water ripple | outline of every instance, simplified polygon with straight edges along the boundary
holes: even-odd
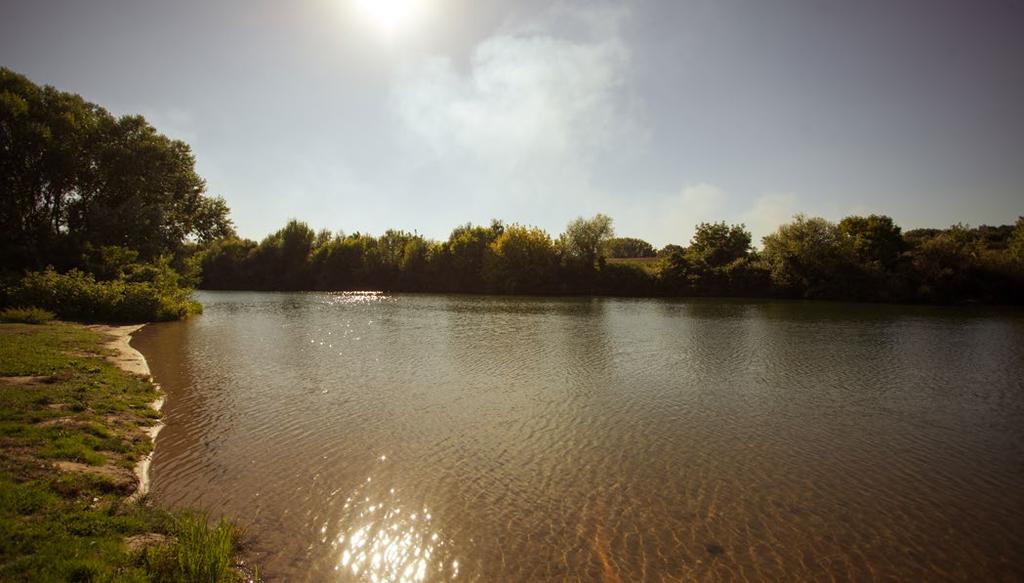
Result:
[[[162,504],[195,506],[240,517],[270,578],[289,581],[734,580],[1022,580],[1024,571],[1024,322],[1018,313],[828,304],[401,296],[382,294],[280,294],[204,293],[205,315],[186,322],[147,326],[136,341],[167,393],[167,427],[159,437],[153,465],[154,495]]]

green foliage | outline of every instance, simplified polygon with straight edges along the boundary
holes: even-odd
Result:
[[[294,290],[309,289],[312,283],[308,265],[308,260],[312,251],[315,232],[304,222],[291,220],[280,230],[266,237],[253,252],[254,263],[258,266],[257,278],[266,282],[276,282],[274,286],[268,286],[268,289]]]
[[[42,324],[53,320],[57,317],[54,313],[37,307],[30,307],[26,308],[8,308],[0,311],[0,322],[11,323]]]
[[[935,301],[950,301],[954,298],[969,295],[971,283],[975,278],[971,275],[980,268],[983,249],[974,233],[966,226],[958,224],[920,243],[913,257],[913,267],[917,276],[918,286],[917,294],[923,298]]]
[[[490,246],[491,253],[488,263],[484,266],[485,278],[490,283],[490,289],[504,293],[536,293],[549,290],[553,284],[558,263],[558,257],[550,236],[541,229],[514,224],[505,228]]]
[[[316,233],[305,223],[291,221],[281,230],[267,237],[257,245],[251,241],[228,239],[213,243],[200,257],[203,286],[209,289],[305,290],[378,289],[420,289],[434,263],[433,258],[439,251],[434,244],[419,235],[392,229],[379,238],[357,233],[346,236],[339,234],[332,236],[327,230]]]
[[[0,193],[0,255],[5,256],[5,269],[40,268],[49,263],[69,267],[84,267],[80,253],[88,244],[97,249],[108,246],[126,246],[148,261],[162,255],[178,253],[189,238],[205,243],[232,234],[232,228],[224,200],[205,196],[205,184],[194,170],[195,160],[187,144],[162,136],[140,116],[117,117],[76,95],[37,85],[8,69],[0,68]]]
[[[633,260],[616,260],[612,259],[600,270],[595,292],[605,295],[617,296],[654,295],[658,293],[658,280],[654,272],[646,267],[649,263]]]
[[[361,268],[363,247],[358,239],[343,237],[339,235],[317,247],[311,258],[312,270],[315,275],[315,283],[316,289],[325,290],[336,290],[345,289],[354,282],[355,273]]]
[[[491,259],[492,250],[491,245],[505,230],[503,223],[494,220],[490,227],[474,226],[468,223],[454,229],[440,251],[439,260],[442,264],[440,268],[450,283],[453,290],[459,290],[479,292],[484,291],[484,285],[481,276],[485,266]]]
[[[871,215],[867,217],[853,216],[844,218],[838,225],[839,233],[849,240],[850,249],[860,263],[864,265],[872,265],[877,268],[887,268],[893,265],[907,246],[904,240],[900,229],[889,216]]]
[[[646,241],[637,238],[623,237],[609,239],[604,247],[609,258],[623,259],[626,258],[639,258],[656,257],[656,252],[653,246]]]
[[[842,287],[837,275],[843,267],[851,264],[849,259],[852,252],[849,243],[836,224],[821,218],[811,218],[801,214],[795,216],[793,222],[783,225],[774,233],[764,237],[762,256],[767,266],[774,284],[789,293],[803,297],[833,297],[841,293]]]
[[[140,116],[115,117],[101,107],[49,86],[41,87],[5,68],[0,69],[0,254],[5,261],[0,269],[9,282],[29,271],[23,279],[6,284],[0,295],[1,306],[38,305],[66,319],[118,321],[172,320],[196,311],[196,305],[187,298],[198,274],[199,260],[188,259],[196,244],[208,244],[234,234],[225,201],[205,196],[205,184],[195,171],[195,160],[187,144],[162,136]]]
[[[213,583],[239,581],[239,574],[233,567],[233,555],[236,550],[238,531],[229,521],[222,519],[212,529],[208,525],[208,519],[204,514],[185,512],[173,518],[171,529],[175,542],[153,552],[147,559],[149,570],[155,573],[154,581],[193,583]]]
[[[688,247],[669,244],[657,252],[658,262],[608,264],[606,258],[649,258],[656,254],[649,243],[635,238],[614,238],[611,218],[601,215],[573,220],[555,243],[544,231],[494,221],[489,227],[468,224],[454,229],[446,242],[433,242],[415,233],[391,229],[379,237],[316,231],[295,219],[258,243],[236,238],[224,199],[207,196],[188,144],[162,136],[140,116],[116,116],[76,95],[38,84],[0,67],[0,257],[0,307],[37,306],[70,320],[144,321],[180,318],[199,309],[188,293],[200,281],[208,289],[307,290],[378,289],[401,291],[532,293],[606,293],[640,295],[788,295],[798,297],[895,301],[1021,301],[1019,290],[1024,278],[1024,217],[1012,225],[901,230],[889,216],[850,216],[837,223],[801,215],[765,238],[763,254],[752,254],[750,234],[743,225],[701,223]]]
[[[978,241],[988,250],[1007,250],[1015,229],[1015,225],[1006,225],[996,226],[982,225],[973,229]]]
[[[199,262],[202,286],[207,289],[255,289],[254,280],[250,258],[254,254],[258,244],[252,241],[229,238],[213,242],[200,256]]]
[[[661,258],[656,257],[622,258],[609,258],[606,265],[617,265],[628,266],[632,268],[644,271],[650,275],[656,276],[661,264]]]
[[[687,251],[690,261],[712,268],[721,267],[747,257],[751,249],[751,234],[742,224],[729,226],[724,222],[718,223],[702,223],[697,226],[689,247]]]
[[[446,242],[434,242],[415,234],[391,229],[381,236],[316,233],[305,224],[295,222],[259,243],[232,238],[214,242],[195,259],[202,269],[203,286],[212,289],[284,289],[421,291],[486,293],[654,295],[767,297],[778,296],[877,301],[975,301],[1016,302],[1024,268],[1017,258],[1023,237],[1010,226],[915,230],[904,236],[889,216],[846,217],[838,224],[801,215],[766,238],[763,252],[751,250],[751,236],[743,224],[701,223],[687,247],[667,245],[652,258],[647,244],[637,239],[610,239],[593,247],[579,243],[587,238],[564,235],[555,243],[545,231],[493,221],[490,226],[466,224],[454,229]],[[582,249],[637,249],[649,257],[604,259],[596,250],[591,264]],[[579,219],[570,231],[588,232],[592,221]],[[289,247],[299,250],[284,257],[285,239],[299,242]]]
[[[744,225],[728,225],[724,222],[716,223],[702,223],[698,225],[688,247],[667,246],[661,258],[658,271],[663,289],[671,295],[706,296],[741,296],[764,295],[770,288],[767,273],[751,255],[751,235]]]
[[[665,254],[661,256],[656,268],[659,279],[671,295],[685,295],[690,288],[688,275],[693,267],[682,247],[677,249],[671,249]]]
[[[614,231],[611,218],[602,214],[598,214],[590,219],[580,217],[569,223],[559,240],[560,246],[565,259],[587,269],[598,267],[604,262],[604,254],[607,244],[614,236]]]
[[[100,280],[113,280],[123,278],[139,263],[139,255],[138,251],[124,246],[110,245],[97,248],[90,243],[86,243],[83,247],[82,257],[84,270],[94,275]]]
[[[406,240],[402,248],[401,256],[398,261],[399,281],[398,286],[403,289],[422,289],[431,275],[432,257],[439,252],[439,246],[415,234]]]
[[[136,322],[176,320],[201,311],[201,306],[190,298],[190,290],[178,286],[178,275],[165,263],[135,267],[126,278],[109,281],[97,281],[93,275],[74,270],[61,274],[50,268],[40,272],[30,272],[7,291],[7,303],[11,305],[25,305],[32,304],[53,312],[63,319],[90,322]]]
[[[675,253],[683,253],[685,250],[685,248],[679,245],[673,244],[668,244],[658,250],[656,256],[660,258],[668,257]]]
[[[1024,217],[1019,217],[1010,236],[1008,244],[1008,252],[1013,261],[1024,267]]]

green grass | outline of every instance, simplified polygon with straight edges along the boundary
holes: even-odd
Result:
[[[237,542],[235,529],[226,521],[208,529],[205,518],[192,514],[178,516],[147,506],[125,502],[135,486],[129,470],[153,447],[144,431],[159,415],[148,406],[158,395],[152,384],[124,372],[102,358],[108,354],[102,334],[79,325],[53,322],[40,325],[0,324],[0,377],[23,377],[18,379],[0,379],[0,581],[241,581],[241,574],[232,565]],[[153,533],[166,535],[170,542],[158,548],[131,551],[125,543],[127,537]],[[61,461],[87,465],[89,472],[61,472],[54,466]]]
[[[186,512],[175,517],[172,523],[171,531],[174,536],[174,543],[147,553],[146,560],[151,570],[160,574],[157,580],[170,582],[185,581],[230,581],[236,574],[231,562],[238,534],[236,527],[228,521],[222,519],[211,529],[206,515]]]
[[[47,459],[63,459],[95,466],[103,465],[107,459],[104,455],[98,452],[98,444],[88,436],[75,433],[74,434],[57,437],[45,443],[39,452],[40,457]]]
[[[56,323],[43,326],[34,326],[14,324],[0,326],[0,376],[51,375],[63,370],[69,376],[76,371],[68,370],[73,365],[80,367],[98,367],[93,359],[74,358],[69,353],[77,351],[92,356],[100,356],[108,353],[99,345],[99,335],[84,327],[69,324]]]
[[[0,322],[9,323],[41,324],[52,321],[56,318],[55,314],[49,311],[42,309],[33,307],[23,308],[16,308],[12,307],[0,311]]]

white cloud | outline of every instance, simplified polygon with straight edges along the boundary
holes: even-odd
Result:
[[[800,208],[800,201],[795,193],[767,193],[754,200],[752,207],[741,218],[752,234],[754,245],[759,247],[764,236],[777,230],[782,224],[790,222],[794,215],[805,210]]]
[[[725,206],[730,196],[722,189],[709,183],[698,183],[683,187],[680,191],[672,195],[649,199],[642,204],[631,205],[625,203],[615,210],[618,231],[625,236],[635,236],[647,239],[653,244],[660,246],[671,243],[684,245],[688,243],[696,225],[702,222],[716,222],[724,219]]]
[[[727,197],[726,192],[717,186],[705,183],[688,186],[683,189],[678,197],[678,207],[675,213],[682,218],[688,219],[695,224],[702,222],[713,222],[720,219],[714,213],[719,213]]]
[[[511,213],[514,220],[516,210],[565,217],[587,211],[600,195],[591,186],[602,156],[629,145],[637,133],[622,96],[623,77],[629,62],[629,52],[618,31],[625,10],[589,6],[585,8],[562,5],[523,25],[510,27],[482,41],[473,51],[464,72],[451,57],[424,58],[404,68],[393,91],[392,104],[405,129],[418,138],[420,146],[440,174],[454,176],[478,196],[492,198],[488,208]]]
[[[625,157],[643,150],[648,138],[637,116],[644,115],[632,103],[626,80],[631,55],[619,29],[629,10],[621,7],[578,3],[560,4],[530,22],[507,26],[478,44],[464,64],[452,58],[435,56],[407,64],[395,80],[390,102],[414,159],[420,159],[418,175],[447,191],[434,194],[435,207],[452,213],[451,223],[495,217],[540,225],[556,236],[570,218],[602,212],[613,216],[618,234],[642,237],[659,246],[669,243],[687,244],[698,222],[745,222],[753,234],[755,243],[799,211],[797,197],[788,193],[766,194],[745,205],[717,185],[694,181],[673,194],[627,196],[601,189],[602,172]]]

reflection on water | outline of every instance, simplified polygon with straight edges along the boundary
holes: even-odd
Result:
[[[402,498],[395,488],[388,488],[384,495],[375,494],[382,490],[374,487],[373,476],[344,499],[341,516],[337,520],[338,535],[330,535],[331,525],[326,522],[322,528],[324,544],[330,542],[331,552],[339,558],[335,571],[349,572],[357,578],[374,582],[393,582],[410,583],[419,581],[452,579],[458,576],[459,561],[452,557],[451,542],[441,538],[428,507],[417,508],[405,506]],[[381,456],[381,461],[386,462],[386,456]]]
[[[326,293],[322,295],[326,302],[334,305],[355,304],[364,304],[377,302],[394,301],[393,297],[382,292],[376,291],[363,291],[361,292],[342,292]]]
[[[251,535],[265,572],[280,581],[815,580],[1023,580],[1024,568],[1024,321],[1019,312],[780,302],[549,299],[363,294],[204,293],[205,314],[185,322],[147,326],[135,340],[169,397],[153,463],[153,493],[160,504],[193,506],[238,517]]]

